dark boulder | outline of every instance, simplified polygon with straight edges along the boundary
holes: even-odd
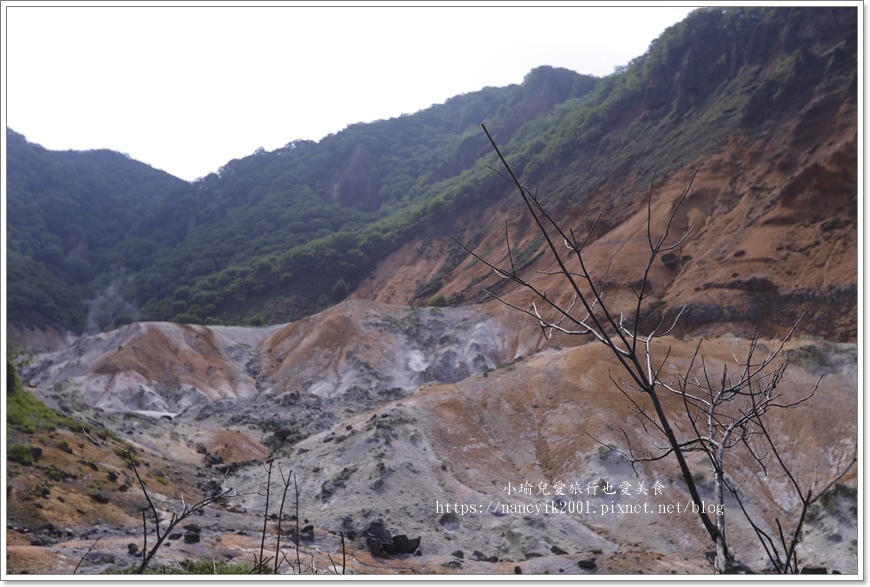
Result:
[[[405,535],[396,535],[394,538],[386,529],[381,522],[372,522],[363,530],[362,535],[366,540],[366,544],[372,556],[383,558],[387,558],[391,555],[412,554],[416,553],[419,547],[421,540],[420,536],[411,540]]]
[[[192,532],[186,532],[184,535],[184,542],[188,544],[194,544],[200,542],[200,534]]]

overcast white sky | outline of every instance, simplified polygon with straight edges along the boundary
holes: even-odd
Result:
[[[356,122],[367,122],[415,112],[462,93],[517,83],[534,67],[550,64],[601,77],[645,52],[653,39],[688,15],[693,7],[589,7],[576,2],[550,7],[532,7],[502,3],[487,7],[357,7],[276,5],[250,8],[214,4],[197,7],[70,7],[4,1],[6,125],[36,143],[53,150],[104,148],[114,149],[188,181],[206,175],[232,159],[248,155],[260,146],[270,151],[298,138],[316,140]]]

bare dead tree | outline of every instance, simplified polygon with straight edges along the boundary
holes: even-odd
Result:
[[[272,473],[273,461],[268,459],[266,486],[265,503],[263,517],[263,529],[261,535],[261,542],[259,552],[259,556],[256,560],[255,568],[260,575],[268,561],[264,557],[264,551],[268,519],[268,513],[270,502],[271,477]],[[277,553],[276,551],[276,573],[277,571]]]
[[[299,551],[299,547],[301,539],[300,534],[300,522],[299,499],[299,494],[298,485],[295,473],[293,475],[293,479],[295,495],[295,505],[296,531],[295,535],[296,553],[296,557],[298,572],[302,573],[300,556]]]
[[[188,518],[200,512],[210,505],[223,499],[232,493],[232,489],[228,489],[215,496],[205,497],[191,504],[186,503],[181,495],[182,508],[181,512],[171,512],[169,520],[165,528],[161,532],[161,519],[156,507],[148,492],[147,488],[139,473],[135,458],[131,451],[127,450],[124,454],[124,460],[133,470],[154,519],[155,534],[156,542],[151,549],[147,551],[147,541],[146,510],[142,510],[143,528],[143,556],[141,564],[137,570],[137,574],[143,573],[151,560],[156,554],[160,547],[176,526]]]
[[[745,360],[735,359],[737,369],[730,373],[726,365],[717,378],[709,371],[699,343],[685,372],[664,380],[671,349],[654,352],[655,342],[671,333],[682,315],[682,308],[666,325],[664,317],[646,333],[641,330],[649,314],[646,302],[654,291],[650,277],[655,260],[684,244],[693,228],[676,237],[670,235],[676,214],[690,191],[694,175],[677,201],[659,237],[652,236],[652,195],[655,175],[647,198],[647,238],[649,253],[639,280],[630,285],[635,300],[625,313],[612,308],[605,292],[609,274],[602,278],[590,272],[584,250],[597,226],[598,218],[582,239],[556,221],[539,201],[536,193],[522,185],[486,128],[482,126],[504,168],[502,175],[515,187],[558,269],[547,274],[558,276],[572,297],[566,305],[520,275],[514,263],[506,225],[505,238],[509,267],[496,266],[455,239],[458,244],[501,277],[534,294],[531,308],[523,308],[487,291],[494,298],[535,320],[549,340],[555,333],[591,337],[611,350],[623,376],[611,379],[631,403],[638,419],[651,440],[658,433],[666,441],[656,453],[634,454],[627,433],[628,453],[622,452],[633,464],[675,458],[702,525],[717,549],[713,568],[720,573],[732,571],[734,559],[726,541],[724,507],[725,490],[734,495],[777,572],[798,572],[796,548],[809,506],[821,495],[803,487],[777,448],[767,417],[772,410],[792,408],[811,398],[818,387],[819,381],[808,394],[795,401],[785,401],[779,388],[789,363],[787,359],[775,366],[806,310],[782,340],[763,357],[758,357],[759,335],[753,337]],[[729,449],[745,448],[766,475],[770,456],[789,480],[803,505],[788,539],[777,518],[778,541],[770,537],[744,505],[737,488],[726,475],[725,458]],[[715,521],[705,509],[687,454],[699,451],[705,454],[715,475]],[[684,413],[669,414],[662,401],[670,394],[680,398]],[[851,462],[840,468],[822,493],[839,481],[857,460],[857,451]],[[652,408],[652,413],[635,398],[636,393],[646,397]],[[675,428],[670,418],[677,417],[681,425]]]
[[[282,495],[277,515],[276,543],[274,556],[266,557],[264,553],[266,537],[268,529],[269,510],[272,493],[271,488],[273,463],[271,459],[267,461],[266,474],[265,501],[263,517],[263,525],[259,555],[253,555],[254,564],[249,573],[262,574],[270,562],[272,563],[272,574],[278,574],[282,564],[286,561],[291,569],[301,574],[302,570],[299,549],[299,509],[298,486],[296,482],[296,477],[292,470],[285,475],[279,463],[278,468],[283,486]],[[281,550],[282,522],[287,496],[292,481],[296,491],[296,511],[295,515],[296,521],[295,539],[296,561],[295,566],[288,558],[286,553]]]
[[[97,445],[104,444],[113,448],[118,455],[133,471],[147,504],[141,511],[143,526],[143,537],[142,560],[137,569],[135,574],[142,574],[167,538],[179,524],[188,518],[199,513],[212,504],[221,501],[233,493],[231,488],[209,497],[204,497],[190,505],[185,501],[183,493],[180,498],[182,507],[181,512],[171,512],[169,520],[164,529],[161,525],[162,518],[139,472],[137,460],[131,448],[118,446],[107,441],[100,442],[94,439],[83,429],[83,434],[92,442]],[[148,547],[148,512],[153,516],[155,543],[149,551]]]
[[[815,483],[805,489],[805,482],[799,479],[785,460],[775,441],[767,415],[771,410],[793,408],[812,398],[819,386],[821,377],[806,396],[793,401],[785,401],[780,386],[790,362],[787,357],[765,376],[764,372],[776,356],[782,353],[785,342],[794,332],[794,326],[780,344],[756,361],[758,346],[757,334],[751,339],[745,362],[734,359],[742,370],[736,377],[730,376],[724,366],[720,379],[715,383],[707,377],[707,367],[703,365],[704,380],[682,376],[677,385],[668,389],[682,397],[688,420],[693,428],[694,436],[686,446],[703,451],[707,456],[714,471],[717,504],[724,504],[723,492],[726,488],[735,498],[745,518],[756,534],[774,571],[778,573],[796,574],[801,570],[796,550],[810,507],[838,483],[857,461],[857,448],[851,459],[838,465],[838,470],[821,490],[815,492]],[[786,533],[779,518],[773,519],[777,529],[777,538],[772,538],[757,522],[756,517],[748,511],[738,490],[726,475],[724,461],[727,450],[739,447],[745,448],[766,477],[771,462],[780,469],[800,502],[800,509],[790,533]],[[739,400],[735,413],[722,413],[719,408]],[[724,507],[723,515],[719,517],[724,535]],[[691,386],[700,392],[693,395],[688,392]],[[699,357],[696,349],[693,362]],[[699,422],[707,427],[701,428]]]
[[[292,469],[285,477],[279,463],[279,473],[281,477],[283,485],[282,499],[279,507],[277,533],[275,557],[274,574],[277,574],[280,565],[278,556],[280,551],[281,537],[281,524],[283,516],[284,505],[285,505],[287,493],[289,489],[292,472]],[[282,560],[287,560],[285,555]],[[298,509],[297,511],[297,521],[298,519]],[[297,552],[298,550],[298,541],[297,543]]]

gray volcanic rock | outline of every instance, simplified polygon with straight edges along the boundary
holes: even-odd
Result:
[[[135,412],[151,416],[174,416],[186,411],[209,410],[209,406],[221,400],[245,399],[247,403],[265,397],[291,405],[303,398],[310,404],[315,397],[327,402],[340,398],[343,406],[371,407],[398,398],[428,382],[452,382],[492,369],[514,358],[513,338],[502,324],[478,308],[414,308],[387,306],[361,301],[347,301],[322,313],[287,325],[261,328],[213,327],[165,323],[135,323],[107,333],[82,337],[61,351],[39,355],[24,376],[45,393],[49,402],[68,410],[86,406],[112,412]]]
[[[617,367],[607,349],[597,344],[543,349],[538,329],[507,324],[510,315],[486,307],[422,309],[349,301],[295,324],[262,328],[212,328],[167,324],[138,324],[80,340],[64,351],[36,356],[24,376],[36,394],[97,429],[106,428],[135,449],[161,513],[178,510],[180,495],[213,495],[232,488],[231,496],[194,521],[203,531],[174,541],[159,560],[208,559],[217,547],[224,556],[248,559],[257,551],[265,511],[276,517],[268,523],[267,542],[275,548],[282,477],[293,474],[281,520],[282,544],[292,542],[298,515],[300,546],[324,568],[323,553],[338,554],[343,534],[355,572],[561,573],[706,572],[709,541],[695,516],[667,510],[690,502],[678,469],[668,458],[633,469],[623,453],[658,450],[611,379]],[[857,435],[857,351],[855,346],[802,338],[788,346],[787,399],[801,397],[824,375],[816,394],[803,405],[771,415],[781,453],[800,477],[821,485],[849,461]],[[808,563],[853,573],[857,539],[854,492],[856,473],[853,469],[810,515],[799,556]],[[117,526],[105,528],[106,544],[117,542],[120,562],[96,562],[89,572],[128,565],[127,545],[140,529],[139,489],[126,471],[101,490],[108,501],[78,500],[61,523],[72,526],[75,516],[116,514]],[[796,499],[770,464],[768,479],[745,453],[733,453],[728,463],[748,508],[769,525],[774,517],[792,522]],[[726,500],[729,536],[744,564],[762,571],[765,559],[736,502]],[[54,460],[65,471],[75,466],[84,491],[91,492],[90,474],[107,479],[98,458],[71,457],[56,444],[46,445],[40,464]],[[704,340],[705,365],[713,374],[742,354],[748,341],[725,335]],[[666,373],[680,373],[695,352],[694,340],[657,339],[668,354]],[[713,486],[701,454],[693,454],[703,500],[713,499]],[[614,488],[641,483],[648,490],[660,482],[663,494],[623,495]],[[56,510],[55,495],[72,500],[73,489],[54,489],[41,516]],[[75,440],[65,443],[77,456],[98,448]],[[677,398],[665,398],[666,409],[676,415],[683,408]],[[371,528],[383,528],[390,536],[371,545]],[[18,475],[12,496],[26,495],[25,477]],[[267,462],[273,465],[268,510],[265,491]],[[457,560],[456,551],[483,554]],[[79,542],[57,550],[88,548]]]

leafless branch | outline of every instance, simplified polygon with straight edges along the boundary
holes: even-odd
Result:
[[[82,556],[74,569],[73,574],[75,574],[83,562],[86,557],[96,548],[96,545],[100,538],[98,538],[92,542],[86,552]]]
[[[667,215],[661,232],[654,237],[652,200],[656,174],[652,178],[646,199],[646,237],[650,253],[637,281],[627,283],[634,297],[627,315],[611,307],[605,296],[613,264],[601,280],[591,274],[584,253],[600,219],[600,214],[580,241],[573,230],[564,228],[548,212],[538,194],[540,182],[533,193],[522,184],[484,125],[484,131],[504,170],[492,170],[514,185],[556,268],[537,273],[561,278],[571,302],[565,303],[541,290],[528,279],[520,276],[513,256],[507,222],[503,230],[509,268],[495,265],[453,238],[466,252],[492,270],[500,279],[508,280],[534,296],[529,308],[523,308],[486,289],[486,294],[534,320],[548,340],[555,334],[591,337],[608,348],[621,368],[622,377],[609,376],[619,391],[627,398],[644,434],[657,452],[637,455],[625,430],[626,453],[590,438],[624,456],[634,465],[674,457],[694,504],[701,506],[699,490],[685,455],[692,452],[703,452],[714,474],[717,504],[723,505],[723,489],[732,492],[773,565],[784,572],[797,571],[795,547],[811,501],[812,489],[804,491],[776,444],[766,420],[771,410],[795,408],[812,398],[821,380],[806,394],[794,400],[785,400],[781,386],[789,363],[788,358],[775,365],[809,309],[805,306],[783,339],[773,341],[765,354],[760,353],[758,333],[752,337],[743,360],[733,355],[734,363],[714,370],[702,354],[700,340],[685,370],[666,381],[662,380],[670,363],[671,347],[660,353],[654,346],[655,340],[672,334],[686,309],[684,305],[670,319],[663,313],[651,330],[644,323],[649,302],[656,289],[651,280],[654,263],[665,252],[675,251],[685,243],[695,228],[693,223],[681,234],[672,238],[679,210],[685,203],[697,174],[692,176]],[[782,469],[802,504],[789,540],[778,519],[779,544],[755,521],[726,474],[726,453],[742,445],[765,476],[772,460]],[[713,519],[699,506],[699,519],[717,548],[715,567],[718,572],[727,572],[733,562],[724,533],[724,515]],[[673,423],[662,402],[663,395],[678,396],[682,406]],[[643,404],[634,397],[638,394],[646,398]]]
[[[92,443],[111,447],[132,470],[148,506],[141,510],[143,525],[143,538],[142,561],[137,569],[136,574],[142,574],[159,549],[178,524],[193,515],[198,513],[210,505],[225,498],[233,493],[232,489],[223,490],[220,494],[209,497],[205,497],[194,503],[189,505],[182,500],[182,510],[178,512],[172,512],[168,523],[165,529],[161,531],[161,517],[144,481],[139,472],[137,460],[131,447],[122,447],[106,441],[99,442],[93,438],[83,429],[83,433]],[[154,530],[156,543],[148,550],[147,514],[149,510],[154,519]]]

